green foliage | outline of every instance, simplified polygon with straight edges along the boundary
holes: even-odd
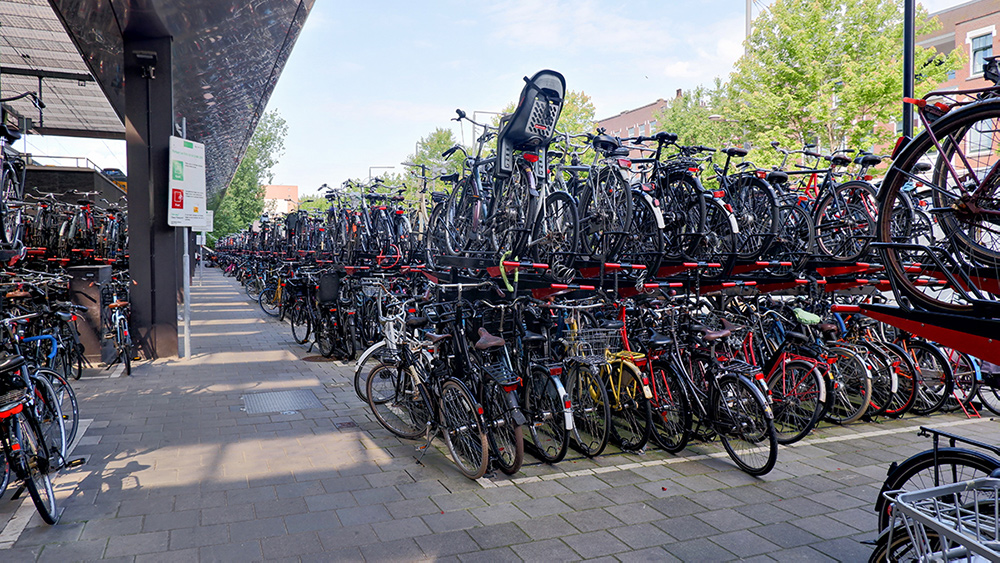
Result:
[[[259,218],[264,209],[264,186],[273,182],[273,168],[284,151],[284,140],[287,133],[287,124],[275,110],[262,116],[244,155],[224,195],[210,203],[209,208],[215,210],[213,240],[244,229]]]
[[[461,172],[463,164],[462,154],[459,150],[448,159],[442,158],[442,153],[458,143],[451,129],[437,128],[416,143],[415,153],[408,155],[404,165],[407,170],[407,174],[390,174],[386,179],[387,183],[394,185],[406,185],[410,194],[418,193],[423,188],[423,180],[418,177],[424,175],[424,170],[421,166],[426,167],[426,175],[432,177],[454,173]],[[428,191],[444,189],[444,184],[436,180],[428,183]]]
[[[700,85],[693,90],[683,92],[681,96],[670,101],[666,107],[655,115],[658,130],[678,134],[678,143],[684,145],[703,145],[715,148],[741,144],[742,131],[738,123],[734,120],[724,117],[718,113],[720,108],[725,106],[726,91],[720,80],[716,79],[714,86],[711,90]]]
[[[322,195],[318,196],[307,196],[300,199],[298,209],[305,211],[322,211],[324,212],[328,209],[330,202],[325,199]]]
[[[747,53],[737,63],[730,82],[728,95],[717,113],[733,118],[748,134],[753,145],[763,148],[751,157],[760,163],[774,160],[778,155],[766,145],[775,140],[788,147],[799,148],[806,142],[817,142],[823,152],[843,146],[868,149],[886,144],[894,135],[892,128],[884,126],[897,120],[902,98],[902,13],[900,0],[777,0],[756,19],[747,42]],[[918,46],[916,50],[917,95],[921,96],[946,79],[947,72],[964,64],[961,49],[946,56]],[[928,20],[926,11],[920,8],[916,17],[917,35],[934,30],[937,22]]]

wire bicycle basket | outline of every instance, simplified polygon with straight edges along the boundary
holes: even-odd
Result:
[[[623,348],[621,328],[585,328],[576,330],[569,330],[564,334],[563,339],[566,343],[569,357],[578,361],[591,364],[602,364],[607,362],[608,353],[620,352]]]
[[[1000,478],[981,478],[974,480],[910,492],[891,491],[884,494],[893,503],[890,535],[904,529],[914,547],[914,554],[921,561],[1000,561],[1000,507],[997,502],[1000,489]]]

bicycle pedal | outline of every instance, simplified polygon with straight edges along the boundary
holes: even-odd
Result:
[[[65,463],[65,468],[73,468],[81,466],[86,463],[86,459],[82,457],[73,459]]]

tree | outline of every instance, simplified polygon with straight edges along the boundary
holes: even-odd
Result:
[[[442,155],[446,150],[458,144],[451,129],[437,128],[432,132],[422,138],[416,143],[416,152],[408,156],[405,162],[415,164],[419,166],[408,166],[410,177],[393,174],[386,175],[386,182],[392,185],[406,183],[409,193],[414,193],[423,188],[423,181],[415,177],[423,173],[419,165],[427,166],[427,175],[433,177],[452,173],[461,172],[463,164],[460,151],[446,160]],[[444,184],[436,180],[428,185],[430,191],[442,189]]]
[[[735,120],[725,118],[718,113],[725,104],[725,88],[719,79],[715,79],[714,88],[709,89],[702,86],[684,92],[678,97],[670,101],[666,107],[655,115],[658,130],[678,134],[678,143],[685,145],[702,145],[713,147],[733,146],[741,143],[742,132]]]
[[[886,124],[896,121],[902,97],[902,13],[899,0],[777,0],[758,16],[748,39],[746,53],[737,63],[730,80],[727,100],[719,113],[736,120],[749,134],[754,145],[763,146],[775,140],[796,148],[807,142],[817,142],[822,150],[830,151],[844,145],[853,148],[870,148],[886,144],[895,133]],[[948,72],[961,66],[964,55],[960,49],[946,56],[918,46],[916,50],[917,95],[923,95],[945,79]],[[921,8],[916,17],[916,34],[933,31],[939,24]],[[754,159],[763,161],[777,154],[768,149]]]
[[[287,133],[287,124],[276,111],[271,111],[262,116],[234,176],[224,194],[213,202],[215,214],[213,238],[217,239],[245,228],[260,217],[264,209],[264,186],[273,182],[273,168],[284,151],[284,140]]]

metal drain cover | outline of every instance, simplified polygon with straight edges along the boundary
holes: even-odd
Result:
[[[279,413],[286,411],[294,411],[313,408],[324,408],[312,390],[290,390],[286,391],[266,392],[243,395],[246,412],[250,414]]]

